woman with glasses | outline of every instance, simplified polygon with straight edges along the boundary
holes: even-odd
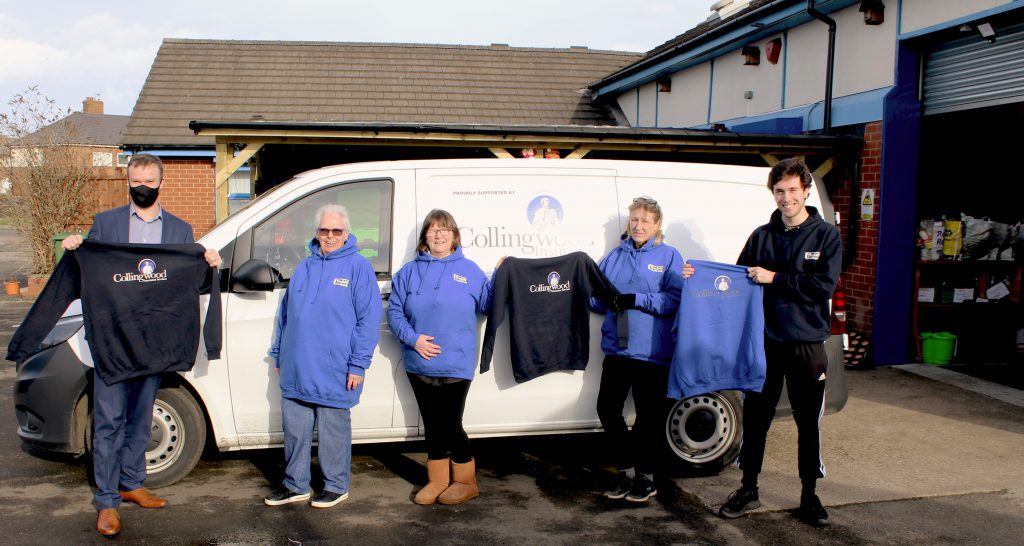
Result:
[[[610,309],[596,299],[591,299],[591,310],[606,314],[602,327],[602,347],[605,356],[597,403],[597,409],[613,459],[620,472],[615,484],[603,494],[609,498],[643,503],[658,493],[654,484],[654,473],[664,446],[664,425],[668,404],[666,400],[669,369],[674,347],[671,330],[678,304],[663,288],[666,274],[672,271],[688,276],[693,272],[676,249],[664,243],[662,229],[662,211],[656,200],[649,197],[637,197],[628,207],[628,224],[617,247],[600,261],[600,268],[620,292]],[[627,429],[623,413],[625,400],[632,389],[636,418],[632,432]]]
[[[351,467],[351,409],[359,403],[365,376],[378,341],[381,315],[380,293],[373,267],[358,251],[356,238],[351,232],[350,216],[346,208],[338,204],[327,204],[315,213],[316,235],[309,245],[310,255],[300,262],[281,301],[274,336],[269,353],[279,372],[286,467],[282,486],[263,499],[267,506],[276,506],[309,500],[311,496],[311,446],[315,424],[319,445],[318,456],[325,487],[309,503],[316,508],[328,508],[348,499]]]
[[[427,449],[428,484],[415,495],[414,502],[423,505],[439,502],[445,504],[460,504],[478,496],[475,466],[468,437],[461,424],[465,403],[477,362],[477,314],[485,314],[489,311],[492,287],[483,271],[473,262],[463,256],[459,229],[452,214],[436,208],[428,213],[420,230],[416,258],[404,266],[394,277],[387,315],[390,328],[403,345],[403,361],[423,419]]]

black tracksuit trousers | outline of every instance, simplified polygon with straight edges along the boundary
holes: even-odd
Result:
[[[743,472],[743,486],[756,487],[758,475],[762,468],[767,434],[772,422],[785,380],[787,390],[798,432],[798,464],[799,476],[802,482],[812,482],[825,476],[825,469],[820,452],[820,420],[823,413],[826,378],[827,359],[823,342],[783,342],[766,339],[765,346],[767,362],[766,379],[761,393],[751,392],[746,393],[743,411],[743,441],[739,461],[740,468]]]

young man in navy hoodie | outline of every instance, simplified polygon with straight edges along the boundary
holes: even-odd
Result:
[[[824,477],[825,470],[820,453],[820,420],[823,413],[827,366],[824,342],[831,335],[829,305],[841,269],[841,240],[837,228],[823,220],[816,209],[804,204],[810,193],[812,175],[802,160],[791,158],[780,162],[771,169],[768,184],[778,205],[769,222],[752,232],[737,262],[747,268],[748,277],[764,287],[765,349],[767,364],[766,380],[760,393],[748,392],[745,397],[743,442],[739,462],[743,475],[741,488],[733,493],[719,511],[721,517],[736,518],[759,506],[757,478],[762,466],[766,439],[785,380],[798,431],[798,466],[802,489],[798,518],[811,525],[822,526],[828,524],[828,515],[815,492],[816,481]]]

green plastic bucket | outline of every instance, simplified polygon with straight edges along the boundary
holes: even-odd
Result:
[[[922,332],[920,336],[921,342],[922,359],[925,364],[940,365],[948,364],[953,357],[957,336],[948,332]]]

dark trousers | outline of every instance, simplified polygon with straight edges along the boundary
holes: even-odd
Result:
[[[635,467],[638,473],[653,474],[660,469],[665,441],[665,422],[672,401],[666,398],[669,368],[654,363],[610,355],[604,359],[601,381],[597,403],[597,410],[614,463],[621,469]],[[632,431],[627,429],[623,413],[626,398],[632,389],[636,417]]]
[[[473,459],[469,439],[462,425],[462,421],[466,400],[471,382],[465,379],[447,380],[443,378],[426,378],[407,372],[423,419],[428,459],[434,460],[445,459],[450,455],[454,463],[463,464]]]
[[[743,436],[739,464],[743,472],[743,485],[755,486],[762,467],[767,434],[775,414],[775,408],[780,398],[784,379],[787,386],[787,390],[798,432],[798,466],[799,476],[802,481],[812,481],[825,477],[825,471],[820,452],[820,421],[823,413],[826,379],[827,357],[822,342],[781,342],[767,339],[765,345],[767,364],[766,379],[761,393],[750,392],[746,393],[743,412]]]
[[[93,412],[94,426],[92,458],[97,491],[94,497],[95,509],[116,508],[121,504],[120,491],[131,491],[141,487],[146,477],[146,465],[145,452],[150,438],[154,403],[161,380],[160,375],[127,380],[113,385],[106,385],[98,375],[93,378]]]

